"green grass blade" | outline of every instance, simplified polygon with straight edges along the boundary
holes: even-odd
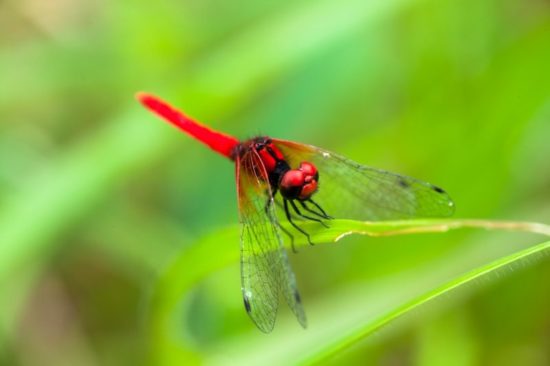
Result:
[[[547,241],[505,257],[501,258],[483,266],[477,268],[442,285],[415,298],[364,324],[359,325],[357,328],[352,330],[347,334],[336,337],[331,344],[325,344],[304,358],[299,364],[308,365],[317,364],[332,357],[359,342],[391,322],[411,312],[417,308],[425,304],[449,294],[453,293],[468,284],[509,267],[520,261],[531,261],[541,258],[546,254],[547,255],[550,249],[550,241]]]
[[[151,320],[152,340],[155,351],[158,356],[184,360],[190,357],[198,357],[186,342],[172,338],[178,331],[178,324],[173,317],[186,294],[200,281],[212,273],[238,261],[239,257],[238,243],[240,228],[230,227],[213,233],[186,250],[182,251],[161,278],[156,289],[152,307]],[[317,244],[334,242],[352,233],[374,236],[400,235],[417,233],[440,232],[462,228],[480,228],[531,232],[550,236],[550,227],[544,224],[499,221],[434,219],[436,220],[413,220],[374,222],[364,222],[349,220],[332,220],[329,229],[321,229],[314,223],[304,223],[304,228],[310,232],[312,240]],[[393,312],[363,327],[370,333],[395,318],[438,296],[473,280],[483,275],[501,268],[516,261],[546,250],[550,244],[546,243],[531,248],[477,269],[398,308]],[[342,336],[342,342],[323,348],[303,361],[322,359],[334,353],[324,353],[333,348],[336,353],[341,348],[345,348],[358,339],[351,336]],[[304,237],[296,236],[295,246],[300,247],[309,245]],[[235,245],[221,245],[225,243],[235,243]]]

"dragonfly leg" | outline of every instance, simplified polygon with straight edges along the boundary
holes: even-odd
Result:
[[[329,216],[322,208],[322,207],[310,198],[306,201],[312,203],[322,214],[326,219],[333,219],[333,217]]]
[[[303,218],[298,216],[294,213],[289,211],[289,213],[293,219],[303,220]],[[275,199],[275,204],[283,210],[284,210],[284,205],[280,202],[276,200]]]
[[[313,210],[309,207],[306,204],[307,201],[299,201],[300,204],[306,211],[311,213],[323,219],[330,219],[332,218],[324,213],[325,212],[321,213],[317,212]]]
[[[301,212],[293,201],[291,199],[290,203],[296,214],[303,218],[320,223],[321,224],[325,227],[328,228],[329,226],[320,219],[305,215],[301,213]]]
[[[287,219],[292,226],[306,236],[307,239],[310,245],[314,245],[310,238],[310,235],[293,222],[292,217],[288,208],[288,201],[289,200],[285,199],[283,200],[284,204],[284,209]]]
[[[286,229],[282,226],[278,220],[274,220],[275,224],[279,227],[279,229],[283,232],[289,237],[291,246],[293,253],[297,253],[298,252],[295,247],[294,242],[294,236]],[[273,201],[274,201],[278,204],[278,202],[274,200],[272,200],[269,196],[266,202],[265,209],[264,209],[266,214],[269,218],[269,209],[272,204]]]

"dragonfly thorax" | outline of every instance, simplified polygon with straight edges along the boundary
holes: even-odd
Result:
[[[272,141],[272,140],[266,137],[258,137],[253,142],[253,146],[262,161],[269,178],[270,185],[274,191],[279,190],[282,196],[287,199],[292,200],[296,199],[301,201],[308,200],[317,190],[318,186],[319,174],[316,168],[312,163],[306,162],[302,162],[297,169],[291,169],[283,154]]]

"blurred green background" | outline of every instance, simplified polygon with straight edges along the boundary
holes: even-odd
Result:
[[[543,240],[531,235],[470,231],[388,238],[347,237],[336,245],[318,245],[291,256],[311,326],[304,332],[283,304],[273,333],[266,336],[253,327],[242,306],[238,262],[239,241],[226,239],[239,233],[233,165],[152,116],[133,99],[135,91],[144,90],[160,95],[198,119],[243,139],[260,133],[321,146],[366,164],[414,176],[446,188],[457,204],[456,216],[550,222],[550,2],[543,0],[300,0],[295,2],[203,0],[159,1],[3,0],[0,9],[0,365],[289,364],[342,334],[340,328],[351,327],[472,268]],[[422,365],[550,365],[550,261],[543,257],[534,263],[524,263],[396,322],[332,360],[331,364]],[[217,250],[203,250],[192,265],[182,268],[175,259],[208,240],[217,240]],[[185,276],[218,259],[221,267],[183,292]]]

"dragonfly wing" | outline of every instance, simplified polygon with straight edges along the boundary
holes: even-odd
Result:
[[[290,266],[279,232],[278,222],[275,214],[272,193],[264,166],[258,154],[254,149],[250,149],[241,157],[237,158],[236,171],[240,216],[242,225],[241,246],[241,275],[243,296],[245,307],[250,317],[260,330],[267,333],[273,329],[279,302],[279,292],[283,293],[284,297],[301,324],[305,327],[306,322],[304,312],[297,289],[295,277]]]
[[[331,216],[339,218],[363,220],[394,220],[421,217],[444,217],[452,215],[454,211],[454,204],[448,194],[440,188],[429,183],[413,178],[365,166],[339,155],[317,147],[284,140],[273,139],[276,146],[280,149],[292,168],[297,168],[301,162],[306,161],[315,164],[319,173],[319,189],[312,198],[317,203]]]

